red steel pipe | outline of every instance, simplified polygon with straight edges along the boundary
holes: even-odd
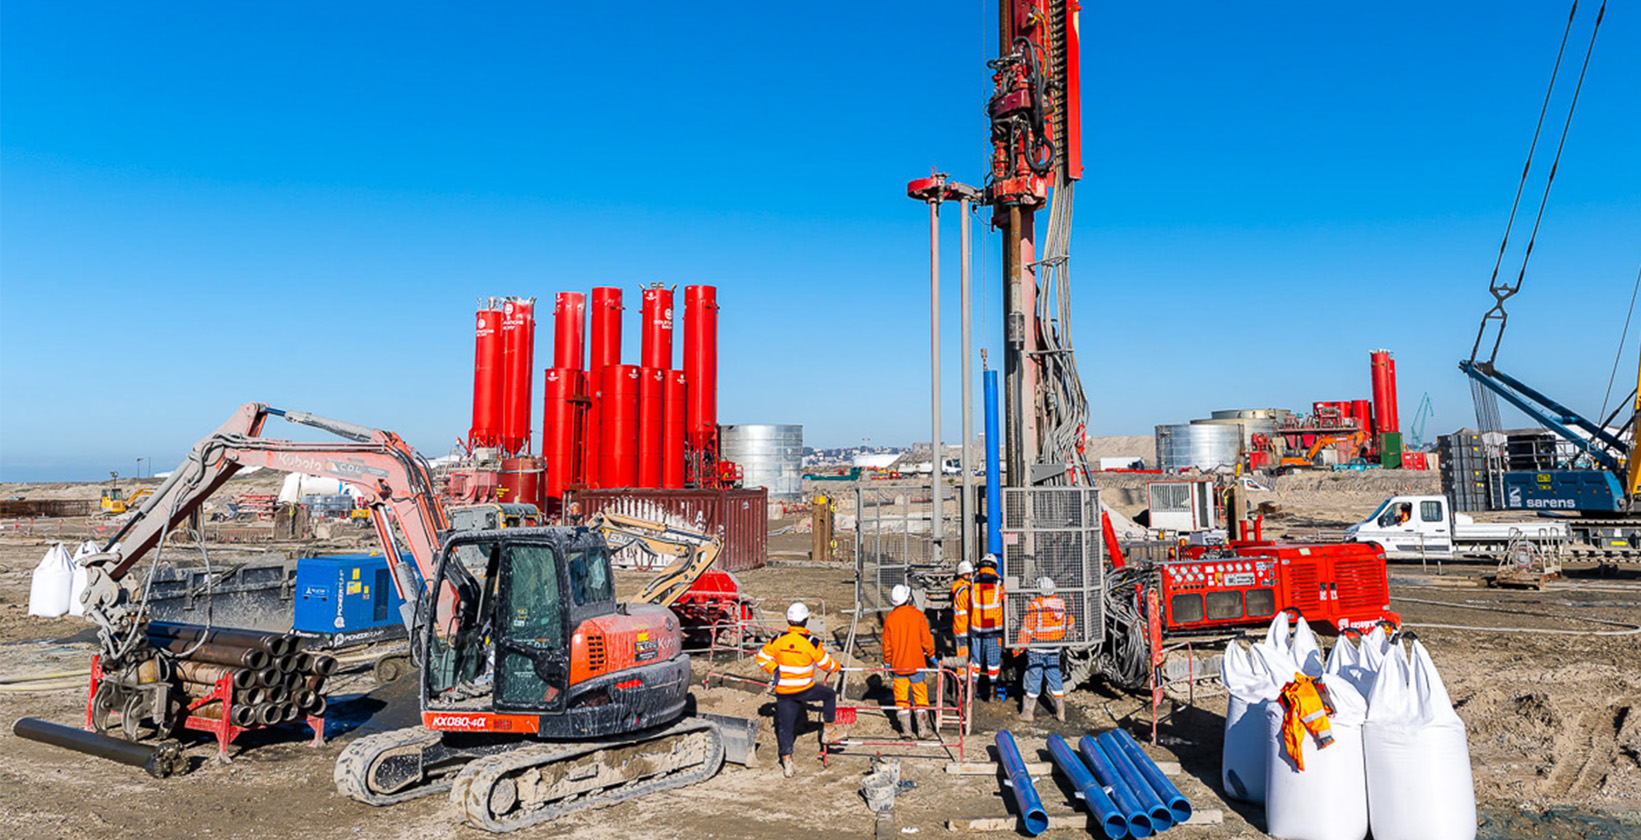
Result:
[[[469,447],[493,447],[498,445],[501,425],[502,395],[505,389],[501,337],[502,311],[491,302],[482,302],[476,313],[474,376],[472,420],[469,435]]]
[[[665,371],[673,367],[673,291],[658,283],[642,290],[641,321],[641,367]]]
[[[586,445],[584,453],[584,481],[588,487],[600,487],[617,486],[609,483],[602,474],[603,463],[599,452],[603,441],[604,391],[603,369],[608,366],[620,364],[622,296],[621,289],[613,287],[596,287],[591,290],[590,339],[588,351],[588,376],[586,392],[591,401],[587,422]]]
[[[1386,408],[1389,413],[1389,417],[1385,424],[1385,432],[1400,432],[1396,364],[1394,357],[1389,357],[1388,362],[1388,373],[1385,386]]]
[[[584,376],[582,371],[556,368],[545,371],[544,382],[542,453],[545,461],[545,475],[543,485],[543,502],[545,506],[556,506],[562,499],[566,488],[578,488],[581,484],[581,457],[584,414],[583,387]]]
[[[665,397],[669,370],[642,368],[640,373],[639,390],[639,414],[638,469],[637,486],[645,488],[662,488],[665,456]]]
[[[1389,352],[1384,350],[1375,350],[1370,353],[1372,398],[1376,426],[1372,431],[1376,434],[1391,430],[1388,424],[1391,419],[1391,413],[1387,398],[1388,391],[1387,386],[1389,375]]]
[[[690,385],[687,401],[686,419],[689,447],[698,450],[708,447],[715,440],[717,427],[718,309],[715,287],[702,285],[685,286],[684,371]]]
[[[502,396],[502,448],[509,454],[527,454],[531,440],[531,434],[534,333],[534,298],[510,298],[503,305],[502,342],[506,386]]]
[[[624,488],[637,486],[639,454],[639,397],[640,367],[616,364],[603,368],[602,382],[600,447],[598,453],[600,481],[605,488]]]
[[[586,308],[585,295],[579,292],[560,292],[555,295],[554,324],[554,355],[553,368],[565,370],[582,370],[584,366],[584,355]]]
[[[686,414],[688,395],[687,378],[682,371],[667,371],[665,384],[662,453],[662,478],[661,487],[668,489],[682,489],[685,484],[686,460]]]

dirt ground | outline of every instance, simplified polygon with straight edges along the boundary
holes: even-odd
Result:
[[[1632,571],[1605,577],[1582,571],[1540,593],[1481,587],[1482,565],[1449,565],[1440,571],[1401,564],[1392,568],[1393,603],[1428,646],[1467,725],[1483,838],[1641,837],[1641,635],[1595,635],[1625,628],[1583,619],[1629,624],[1641,613],[1641,577]],[[457,823],[440,795],[380,810],[337,796],[330,778],[335,756],[357,734],[415,723],[416,705],[405,681],[378,687],[366,674],[350,674],[334,683],[327,744],[311,748],[300,725],[243,738],[228,765],[214,761],[215,745],[200,741],[189,746],[192,771],[158,782],[131,768],[0,734],[0,832],[9,837],[141,838],[199,836],[234,838],[479,838],[487,835]],[[788,783],[772,767],[771,696],[715,680],[714,687],[695,689],[701,710],[762,716],[761,769],[729,766],[711,781],[520,832],[521,837],[859,838],[872,836],[876,825],[857,792],[868,752],[851,750],[820,766],[811,732],[800,735],[800,776]],[[47,539],[0,535],[0,682],[28,675],[84,671],[93,651],[83,620],[27,618],[28,575],[48,546]],[[1180,838],[1262,837],[1260,809],[1221,801],[1216,785],[1225,697],[1210,680],[1198,686],[1196,701],[1162,726],[1154,757],[1182,762],[1176,782],[1198,810],[1221,809],[1222,824],[1174,828]],[[949,817],[1003,817],[1012,809],[995,777],[946,775],[941,769],[956,752],[952,750],[882,747],[885,755],[905,755],[901,777],[916,784],[896,804],[894,831],[902,836],[945,834]],[[1095,685],[1071,693],[1067,723],[1014,721],[1014,704],[982,704],[964,750],[969,760],[985,759],[993,731],[1004,725],[1016,733],[1029,759],[1052,731],[1070,737],[1122,725],[1147,740],[1151,709],[1140,697]],[[792,528],[771,538],[771,567],[737,575],[749,592],[771,598],[770,612],[794,594],[825,604],[828,634],[845,635],[853,581],[848,567],[807,560],[808,535]],[[1386,489],[1374,484],[1333,500],[1325,486],[1275,489],[1308,527],[1339,528]],[[13,692],[0,684],[0,712],[6,720],[29,715],[72,725],[84,718],[84,689]],[[1041,779],[1039,788],[1050,814],[1079,813],[1061,784]],[[889,737],[884,719],[863,714],[856,735]],[[618,581],[625,594],[642,585],[643,575],[625,572]],[[1044,836],[1083,836],[1085,831],[1056,830]]]

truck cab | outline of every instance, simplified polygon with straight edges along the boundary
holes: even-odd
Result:
[[[1373,544],[1382,549],[1387,559],[1447,558],[1453,556],[1454,542],[1454,525],[1449,501],[1443,496],[1405,496],[1397,495],[1385,500],[1368,518],[1346,529],[1345,536],[1347,541]]]

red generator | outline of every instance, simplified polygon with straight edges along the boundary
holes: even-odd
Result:
[[[1377,548],[1367,544],[1310,544],[1263,542],[1240,542],[1225,548],[1191,548],[1185,558],[1159,564],[1164,629],[1169,632],[1208,630],[1265,624],[1281,610],[1294,608],[1318,630],[1336,633],[1347,627],[1367,629],[1384,620],[1400,624],[1400,615],[1390,611],[1386,562]]]

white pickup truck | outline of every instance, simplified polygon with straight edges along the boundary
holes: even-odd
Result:
[[[1387,559],[1438,559],[1462,556],[1500,557],[1512,539],[1521,538],[1534,541],[1568,540],[1569,532],[1567,524],[1547,519],[1492,523],[1477,523],[1467,514],[1454,512],[1446,496],[1397,496],[1387,499],[1366,520],[1346,528],[1346,541],[1375,544],[1382,549]]]

